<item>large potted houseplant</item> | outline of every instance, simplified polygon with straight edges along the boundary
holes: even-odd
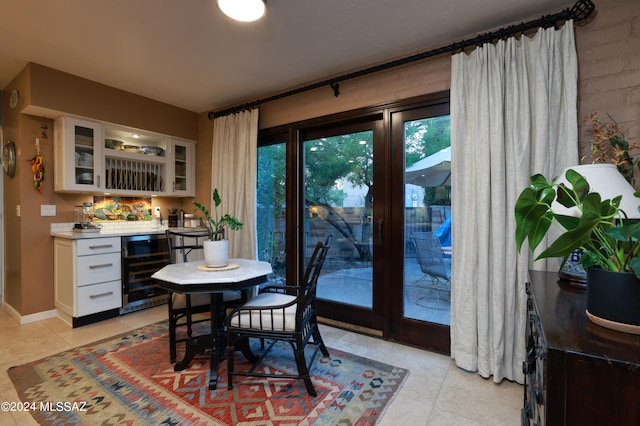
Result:
[[[536,259],[560,257],[566,260],[577,248],[583,251],[580,262],[587,271],[587,307],[589,318],[598,324],[623,331],[640,333],[640,223],[630,219],[621,205],[624,196],[619,195],[606,199],[598,192],[594,191],[583,174],[593,174],[595,169],[597,176],[611,175],[620,177],[622,183],[630,186],[612,164],[594,164],[569,168],[564,175],[566,182],[550,182],[543,176],[538,174],[531,177],[531,186],[523,190],[515,204],[516,227],[516,243],[519,252],[527,239],[532,251],[536,249],[553,226],[559,229],[560,234]],[[607,183],[604,177],[595,178],[591,180],[614,190],[625,189],[621,183]],[[638,209],[637,193],[631,192],[630,198],[635,201],[626,210]]]
[[[217,268],[228,266],[229,252],[229,240],[225,238],[225,232],[226,228],[233,230],[240,230],[243,225],[237,218],[228,214],[218,215],[218,208],[222,202],[218,191],[216,187],[213,192],[213,217],[210,213],[209,209],[204,205],[194,200],[193,204],[203,213],[204,217],[202,220],[209,233],[209,239],[204,242],[204,258],[206,267]]]
[[[640,334],[640,230],[639,195],[632,186],[634,169],[638,163],[629,156],[629,149],[634,148],[619,135],[617,128],[600,123],[596,115],[591,115],[597,140],[591,142],[596,164],[576,166],[568,169],[555,181],[550,182],[540,174],[531,177],[531,185],[523,190],[515,204],[516,227],[516,243],[519,252],[527,239],[532,252],[536,249],[553,228],[557,228],[559,235],[547,248],[537,255],[536,259],[559,257],[563,259],[562,266],[577,249],[582,252],[579,262],[586,270],[587,292],[587,314],[592,321],[609,328]],[[601,164],[607,151],[612,151],[611,158],[615,164]]]

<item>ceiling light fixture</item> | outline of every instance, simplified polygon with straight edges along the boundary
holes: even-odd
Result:
[[[217,0],[217,5],[223,13],[232,19],[242,22],[252,22],[261,18],[266,13],[266,0]]]

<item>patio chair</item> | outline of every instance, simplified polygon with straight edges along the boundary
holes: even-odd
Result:
[[[413,232],[412,234],[413,238],[429,239],[434,237],[434,233],[430,231],[425,231],[421,232]]]
[[[413,240],[416,251],[416,258],[421,270],[426,275],[417,282],[429,277],[431,278],[432,285],[427,287],[433,294],[434,292],[439,302],[440,293],[450,293],[450,276],[445,261],[445,257],[439,239],[434,236],[430,236],[423,237],[414,235]],[[419,298],[419,300],[425,299],[427,296]]]
[[[318,242],[306,268],[302,282],[298,285],[270,286],[263,288],[259,294],[242,306],[231,311],[227,318],[227,349],[228,389],[233,389],[233,376],[299,379],[303,380],[308,394],[313,397],[317,395],[310,377],[309,371],[319,350],[327,358],[329,354],[321,337],[316,318],[316,288],[319,276],[332,240],[332,234],[323,242]],[[256,369],[265,358],[278,341],[288,342],[292,347],[298,374],[273,374],[268,371],[258,373]],[[255,364],[243,371],[235,370],[234,353],[238,345],[250,338],[256,338],[270,342]],[[304,351],[307,344],[315,344],[315,349],[307,365]]]
[[[188,295],[169,292],[168,306],[169,328],[170,363],[176,362],[177,352],[177,343],[186,341],[186,337],[177,339],[177,328],[186,326],[187,330],[191,330],[193,324],[211,320],[207,315],[195,320],[194,314],[211,313],[211,300],[209,294],[202,294]],[[184,232],[169,230],[166,231],[170,263],[185,262],[192,260],[198,260],[203,258],[203,241],[209,238],[208,231]],[[237,290],[223,293],[223,299],[226,307],[237,307],[246,301],[245,294]]]

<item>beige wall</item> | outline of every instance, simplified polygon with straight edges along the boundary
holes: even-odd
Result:
[[[17,145],[16,175],[13,179],[3,176],[3,222],[5,290],[3,297],[5,302],[23,316],[54,309],[53,258],[53,243],[50,233],[50,223],[73,222],[73,206],[93,199],[92,194],[64,194],[54,192],[53,172],[55,167],[53,156],[54,137],[52,117],[63,112],[193,140],[198,140],[198,114],[116,89],[36,64],[29,64],[6,88],[3,102],[4,114],[4,142],[11,140]],[[40,193],[33,189],[33,177],[29,161],[35,154],[35,139],[41,132],[40,126],[47,122],[49,139],[41,141],[41,150],[45,158],[45,181]],[[187,200],[165,197],[159,197],[152,200],[154,206],[160,206],[163,212],[170,207],[187,209],[191,207]],[[56,217],[40,217],[40,208],[42,204],[56,205],[57,213]],[[14,88],[20,91],[20,102],[14,110],[9,107],[9,95]],[[20,204],[21,216],[16,217],[16,208]]]

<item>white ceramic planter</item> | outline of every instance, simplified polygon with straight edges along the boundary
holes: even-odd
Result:
[[[204,255],[205,265],[209,267],[223,267],[228,265],[229,253],[229,240],[224,240],[216,241],[208,240],[204,241]]]

